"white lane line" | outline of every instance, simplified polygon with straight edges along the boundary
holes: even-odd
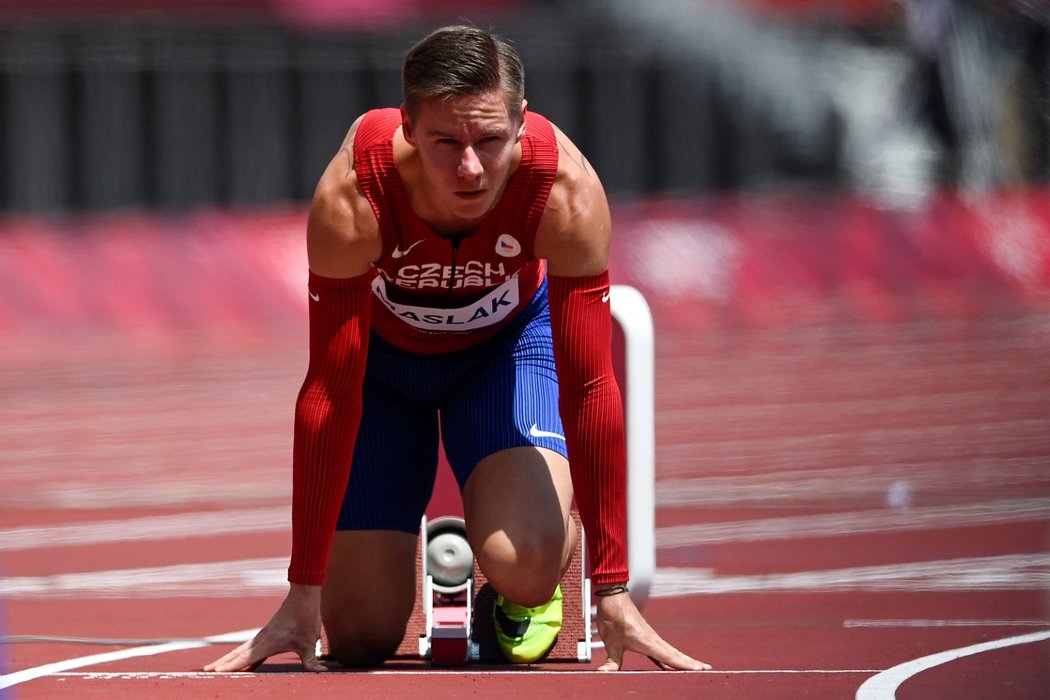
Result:
[[[33,577],[10,577],[0,580],[0,597],[13,598],[109,598],[148,597],[232,597],[273,595],[286,592],[288,587],[286,575],[287,557],[278,557],[209,563],[185,564],[156,567],[85,572]]]
[[[163,540],[254,532],[274,532],[290,530],[290,509],[283,507],[198,512],[130,519],[15,528],[0,531],[0,552],[142,540]]]
[[[709,544],[797,539],[805,537],[838,537],[869,533],[916,531],[938,528],[961,527],[1050,519],[1050,498],[1006,499],[987,503],[942,506],[883,509],[856,512],[775,518],[737,522],[675,526],[656,529],[657,547],[664,549]]]
[[[811,571],[760,575],[720,576],[709,570],[690,568],[657,568],[652,595],[657,597],[779,591],[978,591],[1003,590],[1044,590],[1050,587],[1050,552],[1025,555],[1009,555]]]
[[[1050,631],[1043,631],[986,642],[933,654],[903,663],[881,672],[865,681],[856,692],[855,700],[893,700],[896,696],[896,691],[905,681],[926,670],[964,657],[1008,647],[1042,641],[1050,639]]]
[[[1050,498],[1000,500],[988,503],[926,507],[912,507],[719,523],[687,525],[656,529],[657,546],[664,549],[707,544],[849,535],[877,532],[994,524],[1050,519]],[[224,511],[208,511],[130,519],[14,528],[0,531],[0,552],[44,548],[145,540],[159,540],[252,532],[284,532],[290,530],[290,511],[286,506]]]
[[[846,620],[842,623],[844,628],[944,628],[967,627],[1050,627],[1050,619],[1024,619],[1004,620],[982,619],[952,619],[940,620],[918,619],[897,619],[869,620],[860,619],[856,620]]]
[[[69,450],[77,456],[36,470],[40,474],[28,474],[23,471],[11,478],[17,480],[11,489],[0,494],[0,508],[79,511],[95,511],[114,509],[172,507],[205,509],[234,503],[261,504],[291,500],[286,466],[281,464],[279,469],[265,463],[274,455],[286,450],[268,449],[257,454],[255,450],[238,451],[238,461],[262,465],[260,474],[254,474],[251,482],[220,482],[217,475],[229,466],[228,452],[222,451],[220,457],[186,455],[181,443],[170,447],[165,454],[179,454],[181,462],[193,462],[195,470],[207,472],[212,480],[202,476],[159,476],[131,483],[126,469],[108,469],[107,464],[115,460],[139,465],[136,474],[169,470],[169,465],[133,455],[121,457],[109,450],[97,459],[83,458],[75,447]],[[71,474],[63,484],[52,484],[53,473]],[[0,462],[0,474],[7,471]]]
[[[1045,480],[1046,466],[1044,458],[985,457],[968,469],[960,469],[958,464],[909,463],[890,460],[885,463],[815,469],[798,469],[786,461],[783,469],[756,474],[738,473],[717,476],[669,477],[658,479],[655,486],[655,500],[659,508],[691,508],[746,503],[772,504],[797,500],[818,500],[824,503],[831,498],[885,496],[894,489],[906,488],[914,495],[949,487],[978,495],[994,488],[1029,487]],[[682,450],[692,456],[704,448],[698,445],[675,445],[673,449]],[[785,443],[790,439],[778,439],[777,449],[795,457]]]
[[[537,669],[519,670],[476,670],[468,667],[451,670],[411,669],[361,671],[333,669],[329,673],[343,673],[358,676],[438,676],[454,673],[458,676],[515,676],[519,677],[558,676],[586,674],[605,674],[593,669],[582,669],[566,666],[564,670]],[[302,676],[306,672],[301,670],[273,672],[264,670],[257,673],[163,672],[68,672],[48,674],[52,676],[90,680],[127,680],[208,679],[236,677],[241,678],[258,678],[262,676]],[[775,669],[729,670],[716,669],[708,671],[676,671],[673,675],[688,673],[703,675],[828,675],[877,673],[880,669]],[[668,671],[654,670],[625,670],[616,672],[617,676],[625,674],[632,675],[648,675],[668,677]]]
[[[209,646],[213,644],[222,644],[240,642],[251,638],[259,629],[227,633],[201,639],[134,647],[122,650],[97,654],[64,660],[14,672],[0,676],[0,690],[38,678],[82,667],[123,660]]]
[[[948,591],[1037,590],[1050,589],[1050,553],[1009,555],[757,575],[720,575],[708,569],[659,567],[655,573],[652,591],[653,597],[667,597],[777,591]],[[0,598],[138,598],[271,596],[287,593],[286,556],[234,561],[86,572],[34,577],[11,577],[0,580]]]

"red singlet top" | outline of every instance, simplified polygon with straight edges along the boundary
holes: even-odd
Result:
[[[414,353],[439,354],[460,350],[491,335],[533,298],[545,276],[545,264],[533,255],[534,238],[558,168],[558,150],[553,127],[544,117],[527,111],[520,164],[510,178],[499,201],[475,233],[454,240],[440,236],[412,210],[394,159],[393,136],[402,120],[398,109],[380,109],[366,113],[354,138],[354,164],[359,183],[378,220],[382,239],[382,255],[374,264],[372,329],[392,344]]]

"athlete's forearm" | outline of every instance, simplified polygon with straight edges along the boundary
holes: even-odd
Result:
[[[361,388],[366,362],[371,302],[368,274],[341,281],[310,275],[310,359],[308,371],[296,402],[293,455],[292,553],[288,577],[292,583],[317,585],[323,583],[327,567],[328,554],[349,476],[353,447],[361,417]]]
[[[555,355],[559,380],[560,409],[565,429],[575,495],[587,536],[592,579],[596,586],[625,582],[628,578],[626,546],[626,445],[622,400],[613,370],[611,350],[612,335],[608,272],[586,277],[550,277],[549,288]]]

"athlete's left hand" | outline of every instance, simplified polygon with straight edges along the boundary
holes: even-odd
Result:
[[[607,661],[597,670],[602,671],[616,671],[622,669],[625,652],[632,651],[646,655],[659,668],[665,670],[690,670],[694,671],[711,670],[711,666],[686,655],[662,639],[643,617],[627,593],[597,598],[597,626],[607,654]]]

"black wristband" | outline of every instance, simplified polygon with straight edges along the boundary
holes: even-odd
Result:
[[[597,589],[594,591],[594,595],[600,597],[606,597],[629,592],[628,586],[624,584],[622,585],[617,585],[601,589]]]

